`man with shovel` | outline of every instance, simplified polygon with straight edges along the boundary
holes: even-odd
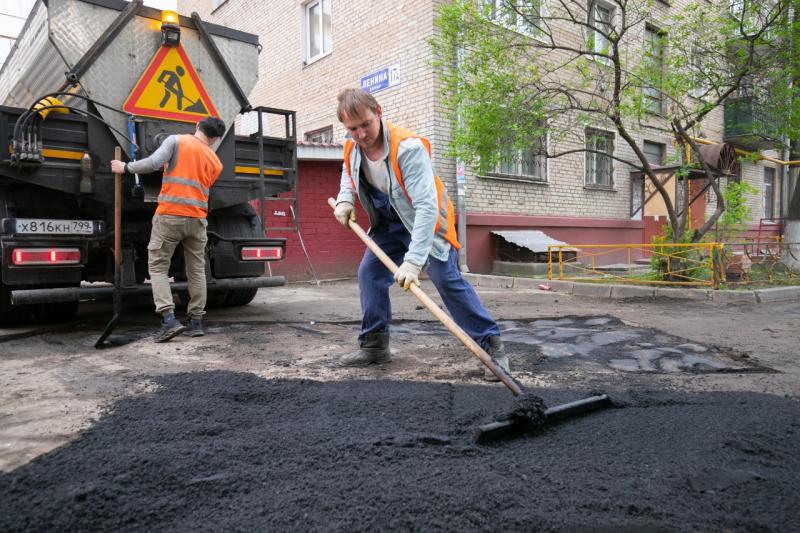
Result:
[[[147,158],[127,163],[117,160],[111,161],[112,173],[149,173],[164,169],[158,205],[152,221],[151,237],[148,246],[148,264],[156,312],[161,315],[161,327],[154,340],[159,343],[168,341],[185,331],[191,336],[204,336],[202,323],[207,295],[205,272],[205,249],[207,241],[207,220],[209,191],[224,167],[211,146],[226,132],[224,121],[215,117],[206,117],[197,124],[194,135],[172,135],[166,138],[157,150]],[[172,256],[178,244],[183,245],[190,300],[186,311],[189,316],[188,327],[176,319],[168,276]]]
[[[510,370],[497,325],[481,302],[472,286],[463,279],[457,265],[457,251],[460,247],[456,237],[454,210],[443,184],[433,171],[429,140],[383,119],[381,107],[373,96],[359,89],[346,89],[338,94],[337,116],[348,131],[344,149],[344,166],[334,214],[338,221],[347,227],[349,220],[355,220],[354,200],[357,195],[368,216],[373,240],[399,267],[393,278],[391,273],[368,248],[364,254],[358,272],[362,317],[359,350],[341,357],[339,364],[343,366],[364,366],[391,361],[389,345],[389,326],[391,319],[389,288],[395,281],[407,291],[412,284],[419,285],[419,273],[425,268],[455,322],[488,353],[504,371]],[[486,368],[484,374],[486,380],[497,381],[496,376]]]

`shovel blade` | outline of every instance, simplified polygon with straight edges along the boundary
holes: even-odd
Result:
[[[112,319],[108,322],[104,330],[101,335],[96,342],[94,346],[97,349],[101,349],[111,346],[105,342],[112,332],[120,315],[119,311],[113,315]]]

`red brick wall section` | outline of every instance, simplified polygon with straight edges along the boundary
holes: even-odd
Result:
[[[644,224],[640,221],[592,218],[501,215],[484,213],[470,213],[468,217],[467,240],[467,263],[471,272],[487,274],[491,273],[496,255],[496,241],[499,237],[492,235],[490,231],[509,230],[540,230],[555,239],[570,244],[638,244],[642,242]],[[597,260],[597,264],[609,264],[627,261],[627,252],[620,249],[603,253]],[[638,259],[641,253],[634,252],[633,259]],[[599,249],[591,249],[596,253]]]
[[[326,202],[329,197],[337,197],[342,162],[328,161],[299,161],[298,165],[299,179],[299,221],[300,233],[318,279],[332,279],[346,277],[355,277],[365,246],[353,232],[343,227],[334,219],[332,210]],[[293,231],[270,231],[270,228],[292,226],[291,199],[286,201],[267,201],[266,206],[267,210],[266,223],[268,236],[287,238],[286,256],[283,261],[270,263],[273,274],[285,276],[288,281],[313,280],[297,234]],[[365,229],[368,224],[366,215],[359,205],[357,209],[357,220]],[[291,194],[282,194],[281,198],[291,198]],[[256,200],[254,207],[259,210]]]

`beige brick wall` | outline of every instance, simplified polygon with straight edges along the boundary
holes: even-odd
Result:
[[[332,1],[333,46],[330,54],[308,64],[304,64],[302,31],[303,23],[303,3],[295,0],[229,0],[211,13],[211,0],[178,0],[181,13],[195,10],[206,20],[259,35],[263,50],[260,57],[259,82],[250,96],[252,104],[297,110],[298,134],[332,125],[336,139],[344,137],[344,130],[335,117],[336,95],[341,88],[358,86],[360,77],[390,65],[400,64],[401,84],[375,94],[387,117],[426,136],[437,146],[435,105],[437,79],[429,63],[431,55],[426,40],[433,31],[433,1],[418,0],[405,2],[358,0]],[[390,25],[385,21],[397,21]]]
[[[210,0],[178,0],[179,11],[183,13],[198,12],[204,20],[257,34],[263,47],[259,63],[259,82],[250,97],[252,104],[297,110],[298,134],[333,125],[335,140],[344,136],[344,130],[335,118],[336,93],[342,88],[358,86],[360,76],[399,63],[401,71],[401,84],[375,94],[388,118],[429,137],[432,144],[436,169],[452,192],[455,187],[455,162],[446,156],[450,133],[438,92],[440,82],[430,63],[432,57],[428,41],[434,31],[435,6],[442,0],[420,0],[401,2],[394,0],[332,0],[332,50],[330,54],[309,64],[303,62],[303,37],[304,3],[298,0],[228,0],[212,12]],[[629,219],[631,187],[630,167],[620,162],[614,162],[614,186],[612,190],[585,189],[584,153],[549,160],[547,184],[506,181],[467,174],[467,201],[470,212]],[[666,144],[667,160],[675,156],[668,126],[663,119],[653,116],[651,122],[631,132],[639,146],[645,140]],[[696,133],[715,142],[722,138],[722,112],[721,108],[712,113]],[[675,0],[670,7],[658,0],[647,17],[649,23],[668,31],[663,22],[669,9],[680,9],[687,0]],[[582,148],[585,144],[582,128],[549,149],[558,151]],[[639,32],[633,32],[624,51],[632,57],[640,56],[644,27],[642,22]],[[745,164],[744,177],[761,191],[762,165]],[[615,133],[615,156],[635,161],[633,150]],[[563,27],[554,30],[582,43],[582,33]],[[749,200],[758,217],[763,209],[760,193]],[[600,129],[615,130],[598,123]],[[568,121],[574,117],[564,116],[561,120]]]

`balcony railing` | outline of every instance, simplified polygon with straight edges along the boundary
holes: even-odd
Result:
[[[781,145],[776,129],[769,119],[765,109],[761,106],[755,98],[750,96],[730,98],[724,103],[724,142],[752,151],[773,149]]]

